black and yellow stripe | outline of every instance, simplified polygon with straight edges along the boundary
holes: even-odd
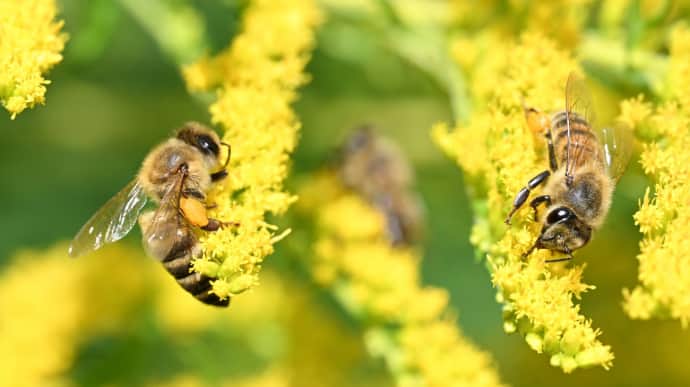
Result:
[[[591,126],[582,116],[574,112],[570,112],[567,118],[565,111],[555,114],[552,120],[552,131],[554,150],[556,158],[561,166],[566,164],[568,157],[568,118],[570,122],[570,132],[571,164],[571,168],[577,167],[590,161],[594,158],[600,158],[598,139]]]
[[[174,277],[179,285],[203,303],[216,306],[225,307],[229,305],[230,299],[222,299],[212,292],[212,286],[210,277],[192,271],[192,256],[191,251],[198,241],[191,230],[187,230],[179,238],[169,253],[162,262],[167,271]]]

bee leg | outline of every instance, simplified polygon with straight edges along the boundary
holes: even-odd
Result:
[[[565,257],[553,259],[545,260],[546,263],[553,263],[567,261],[574,259],[571,253],[567,253],[570,254]]]
[[[227,178],[228,173],[226,170],[222,170],[211,174],[211,181],[214,182],[224,179],[226,176]]]
[[[564,245],[565,254],[566,252],[566,257],[559,258],[546,260],[545,262],[548,263],[553,263],[567,261],[574,259],[572,253],[568,247]]]
[[[200,228],[206,231],[216,231],[222,227],[222,222],[218,221],[217,219],[209,218],[208,219],[208,223],[204,226]]]
[[[513,203],[513,208],[508,215],[505,220],[506,224],[510,225],[510,221],[515,212],[526,202],[530,194],[531,190],[544,183],[551,173],[549,170],[547,170],[540,173],[528,181],[527,185],[520,190],[516,196]]]
[[[217,219],[212,218],[208,218],[208,223],[204,226],[200,228],[206,231],[216,231],[221,228],[228,226],[233,226],[237,227],[241,224],[238,222],[227,222],[221,221]]]
[[[536,197],[530,202],[530,206],[533,208],[534,212],[534,216],[535,220],[538,219],[538,211],[537,207],[543,203],[545,203],[548,205],[546,206],[551,205],[551,197],[548,195],[541,195]]]
[[[545,132],[545,136],[547,140],[547,144],[549,159],[549,165],[552,172],[553,172],[557,171],[558,167],[552,138],[550,129]]]

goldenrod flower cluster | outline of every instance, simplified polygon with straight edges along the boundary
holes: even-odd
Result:
[[[690,154],[688,147],[690,143],[690,93],[686,85],[690,84],[690,29],[682,25],[674,29],[671,34],[669,66],[665,94],[661,103],[654,107],[640,97],[624,102],[620,118],[635,127],[638,137],[646,141],[641,156],[641,163],[646,174],[652,178],[655,184],[647,189],[634,218],[644,236],[640,244],[639,265],[639,285],[632,290],[624,290],[624,307],[630,318],[645,319],[660,317],[678,319],[685,328],[690,320],[690,261],[686,255],[690,246],[687,236],[690,219]]]
[[[437,144],[464,169],[475,212],[471,241],[481,256],[485,256],[494,284],[498,290],[497,299],[503,306],[504,330],[509,333],[520,332],[533,350],[550,355],[550,363],[568,372],[580,367],[599,365],[609,368],[614,355],[597,338],[600,332],[592,327],[591,321],[581,314],[575,301],[584,292],[594,287],[580,282],[584,265],[577,263],[586,257],[579,255],[570,269],[561,264],[545,264],[551,253],[543,250],[536,251],[527,258],[521,256],[531,248],[542,226],[535,222],[529,206],[516,213],[512,226],[506,226],[503,221],[511,208],[515,194],[536,174],[548,168],[543,135],[530,132],[526,125],[522,102],[547,113],[564,109],[564,91],[567,77],[571,71],[579,72],[579,67],[570,55],[539,34],[527,33],[517,42],[504,42],[500,48],[485,52],[468,74],[472,85],[481,84],[471,88],[475,99],[485,101],[486,108],[475,111],[469,123],[449,131],[446,125],[438,124],[432,133]]]
[[[342,305],[366,326],[365,336],[370,352],[385,359],[400,386],[499,386],[499,380],[489,355],[478,350],[461,334],[454,319],[448,315],[448,295],[445,290],[421,286],[419,275],[420,253],[411,247],[392,247],[386,233],[384,216],[358,195],[346,189],[332,173],[325,173],[313,178],[300,192],[300,209],[313,219],[316,237],[313,250],[303,257],[317,282],[331,290]]]
[[[229,297],[246,291],[257,283],[261,263],[265,257],[273,252],[273,244],[285,234],[275,235],[276,228],[264,220],[266,213],[281,214],[296,198],[283,190],[282,185],[288,171],[289,155],[296,146],[300,124],[289,105],[296,99],[296,89],[309,79],[303,71],[314,43],[314,31],[322,17],[312,0],[253,0],[244,15],[243,29],[225,52],[212,59],[207,58],[183,70],[190,90],[198,90],[219,85],[217,100],[210,107],[213,122],[222,126],[225,131],[223,140],[232,146],[231,162],[228,168],[229,176],[217,185],[209,195],[209,201],[218,205],[212,215],[226,221],[238,222],[239,226],[226,228],[206,235],[201,242],[206,253],[194,263],[194,270],[219,280],[213,281],[213,290],[221,297]]]
[[[0,102],[10,113],[13,120],[23,110],[45,102],[46,85],[51,82],[44,78],[44,74],[63,59],[61,54],[67,38],[66,34],[60,32],[63,25],[63,21],[56,21],[56,4],[54,0],[26,0],[22,1],[0,0]]]

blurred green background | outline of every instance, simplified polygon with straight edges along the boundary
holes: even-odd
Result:
[[[447,96],[431,79],[393,54],[381,49],[370,35],[359,33],[334,19],[324,25],[308,71],[314,79],[305,87],[295,108],[303,124],[300,143],[293,159],[293,175],[289,185],[320,167],[351,128],[368,122],[401,144],[415,166],[418,187],[428,208],[428,228],[423,269],[424,283],[449,289],[453,307],[459,309],[459,323],[466,335],[495,358],[503,382],[516,386],[687,386],[690,382],[690,368],[684,355],[690,348],[690,334],[676,321],[631,322],[621,309],[621,289],[636,284],[638,232],[631,218],[647,182],[635,164],[622,180],[606,226],[579,256],[588,261],[584,281],[598,287],[582,300],[583,311],[603,332],[602,341],[611,345],[616,356],[612,370],[579,370],[569,376],[548,365],[548,359],[531,351],[519,335],[507,336],[502,329],[501,313],[486,269],[476,261],[468,239],[472,220],[460,170],[431,143],[429,129],[437,121],[452,121]],[[104,0],[85,1],[65,0],[60,2],[66,30],[71,38],[64,53],[65,60],[51,72],[46,105],[24,112],[14,122],[6,115],[0,121],[0,176],[2,180],[0,200],[5,206],[0,221],[0,261],[5,268],[12,264],[13,253],[24,248],[42,249],[71,238],[87,218],[136,174],[139,164],[149,149],[186,120],[210,121],[203,99],[187,94],[177,64],[119,2]],[[259,371],[271,366],[247,344],[247,334],[217,325],[185,337],[168,334],[151,320],[144,308],[127,329],[90,339],[80,348],[68,376],[78,385],[142,385],[184,374],[201,375],[207,385]],[[363,351],[359,328],[328,296],[316,288],[279,245],[276,253],[266,261],[265,268],[287,283],[313,294],[301,313],[308,316],[315,307],[331,317],[322,321]],[[204,15],[211,52],[224,47],[238,28],[243,2],[198,0],[190,3]],[[291,385],[391,385],[383,364],[363,356],[326,384],[313,381]],[[314,344],[309,358],[324,361],[342,349]],[[614,99],[628,94],[607,91],[597,94]],[[132,235],[122,242],[138,246],[138,236]],[[357,52],[358,62],[344,51]],[[247,294],[243,303],[251,303],[253,294]],[[306,338],[295,335],[288,339],[298,341]],[[617,100],[606,102],[615,108]]]

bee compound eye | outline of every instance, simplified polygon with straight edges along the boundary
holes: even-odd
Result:
[[[197,137],[197,143],[199,148],[205,153],[211,153],[217,156],[219,153],[219,147],[211,137],[206,135],[201,135]]]
[[[565,207],[559,207],[550,212],[547,218],[547,224],[553,224],[565,220],[569,219],[574,216],[571,210]]]

